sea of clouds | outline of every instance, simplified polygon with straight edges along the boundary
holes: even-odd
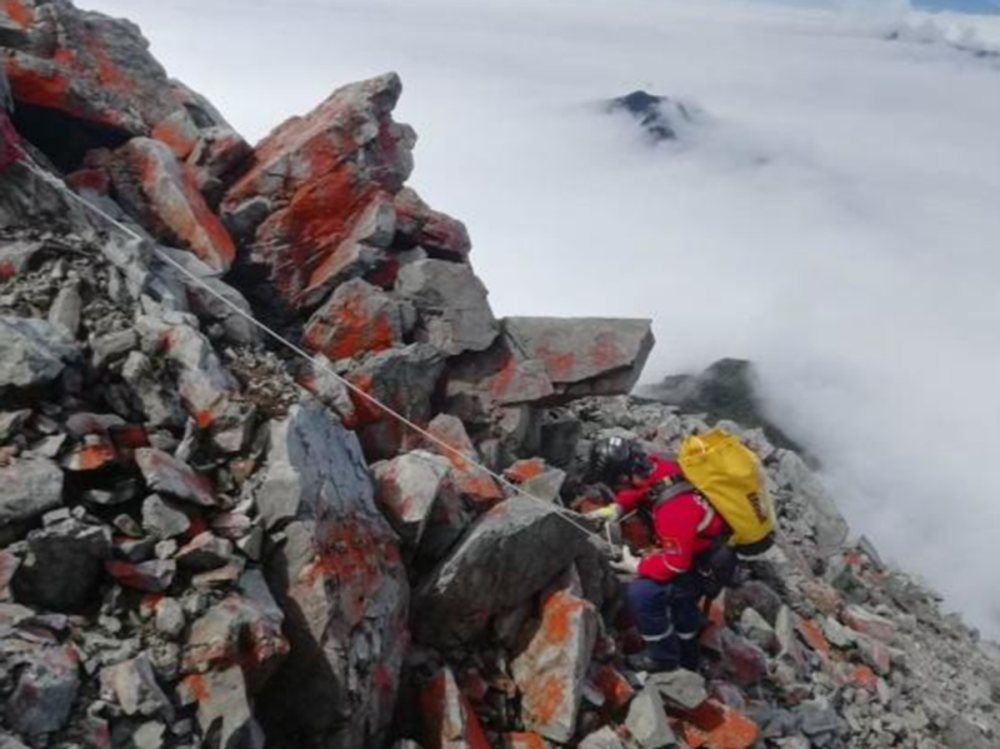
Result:
[[[887,556],[922,574],[974,623],[1000,635],[1000,589],[994,556],[1000,518],[1000,61],[971,53],[1000,42],[1000,28],[992,19],[916,13],[904,2],[869,0],[844,6],[700,0],[260,0],[91,0],[85,5],[138,20],[171,73],[206,93],[250,139],[259,138],[285,117],[309,110],[337,85],[392,69],[402,73],[406,93],[396,115],[420,133],[414,184],[432,204],[467,221],[476,246],[473,258],[498,314],[652,316],[659,342],[646,372],[651,380],[728,356],[748,357],[760,364],[773,416],[818,453],[856,532],[868,534]],[[702,113],[677,143],[651,147],[628,117],[603,114],[601,101],[639,88],[681,99]]]

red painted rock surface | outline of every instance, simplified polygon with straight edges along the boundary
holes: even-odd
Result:
[[[116,152],[111,162],[111,174],[118,197],[124,208],[144,225],[151,228],[163,241],[189,249],[216,271],[226,271],[235,259],[236,247],[226,229],[208,207],[199,191],[194,172],[179,161],[167,145],[149,138],[135,138]]]
[[[574,735],[580,704],[584,678],[589,667],[598,629],[598,615],[594,605],[563,590],[549,596],[543,604],[541,622],[529,645],[512,663],[512,672],[522,695],[522,716],[528,728],[556,742],[565,743]]]

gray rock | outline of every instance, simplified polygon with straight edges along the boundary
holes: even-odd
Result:
[[[801,732],[809,737],[836,731],[839,725],[839,721],[837,713],[825,699],[817,699],[802,704],[796,707],[792,711],[798,720]]]
[[[572,564],[575,558],[592,552],[586,535],[552,508],[526,498],[516,497],[499,504],[482,517],[453,552],[443,561],[420,588],[417,595],[417,607],[422,615],[414,622],[418,639],[432,644],[453,645],[468,641],[481,631],[491,615],[513,607],[542,590],[553,578]]]
[[[140,351],[131,351],[122,368],[122,376],[131,391],[136,409],[145,416],[147,422],[154,428],[182,426],[186,420],[186,415],[176,393],[166,388],[159,380],[154,372],[152,361]]]
[[[359,384],[377,400],[388,405],[403,416],[418,424],[428,424],[432,415],[432,398],[445,363],[444,355],[430,344],[418,343],[406,347],[385,351],[369,357],[351,373],[349,378],[355,385]],[[359,418],[360,436],[366,455],[373,459],[392,458],[404,447],[406,432],[397,421],[374,406],[365,405],[365,417]]]
[[[162,498],[156,494],[152,494],[143,502],[142,515],[142,527],[146,532],[159,539],[171,539],[185,534],[190,527],[191,523],[189,516],[174,504]]]
[[[942,740],[949,749],[994,749],[996,745],[996,739],[990,736],[962,715],[955,715],[949,720],[942,733]]]
[[[625,749],[625,746],[612,727],[606,726],[599,730],[586,736],[579,744],[579,749]]]
[[[67,724],[80,687],[79,656],[71,646],[63,647],[41,647],[33,651],[27,664],[20,674],[15,688],[7,703],[6,716],[10,727],[25,736],[35,736],[60,730]]]
[[[544,363],[551,382],[562,395],[577,397],[587,395],[612,395],[629,393],[638,379],[654,343],[650,320],[597,318],[543,318],[513,317],[503,320],[503,331],[512,348],[521,358],[539,360]]]
[[[95,593],[100,580],[104,561],[110,558],[112,550],[110,530],[103,526],[90,526],[73,518],[33,532],[28,537],[29,553],[13,581],[12,587],[18,600],[51,610],[64,611],[76,610],[87,604]]]
[[[22,389],[32,388],[48,384],[58,378],[69,364],[79,360],[79,352],[72,339],[63,328],[41,320],[6,316],[0,316],[0,349],[4,354],[0,361],[0,391],[10,387]]]
[[[120,585],[137,590],[152,593],[166,593],[172,584],[177,570],[177,566],[175,560],[161,560],[157,559],[137,564],[125,562],[110,562],[105,565],[106,571],[115,578]]]
[[[157,630],[167,638],[174,639],[181,635],[186,625],[186,619],[182,605],[174,598],[163,598],[156,604],[155,615],[155,625]]]
[[[62,288],[51,306],[48,319],[51,324],[62,326],[72,339],[76,338],[80,326],[83,302],[80,292],[78,281],[73,280]]]
[[[63,473],[55,463],[48,459],[27,457],[13,460],[9,465],[0,468],[0,529],[12,524],[29,521],[59,506],[63,500],[63,490],[64,480]]]
[[[677,738],[670,727],[657,687],[648,684],[630,703],[625,725],[635,742],[643,749],[662,749],[677,744]]]
[[[138,334],[133,329],[128,329],[111,333],[92,339],[90,343],[95,368],[101,368],[110,362],[126,356],[137,349],[140,343]]]
[[[379,505],[403,542],[413,548],[419,548],[428,556],[435,559],[445,552],[460,536],[467,524],[468,519],[456,488],[449,478],[452,468],[451,463],[442,457],[420,449],[376,465],[373,470],[376,494]]]
[[[173,267],[166,265],[159,271],[173,276],[186,290],[190,309],[202,320],[220,325],[228,342],[239,345],[252,345],[260,339],[260,330],[245,317],[236,312],[231,305],[252,317],[253,313],[249,304],[242,294],[219,278],[220,274],[192,253],[162,246],[159,250],[201,281],[208,289]],[[227,302],[222,301],[216,295],[223,297]]]
[[[467,351],[482,351],[489,348],[499,333],[499,327],[487,300],[488,292],[469,265],[440,260],[428,259],[409,264],[400,269],[395,288],[398,295],[414,304],[420,315],[419,338],[430,343],[451,356]]]
[[[266,712],[269,731],[287,731],[294,725],[298,735],[332,746],[359,746],[384,734],[391,722],[406,639],[409,590],[395,534],[375,504],[372,486],[356,436],[344,428],[323,405],[309,399],[291,409],[287,418],[271,425],[267,463],[256,498],[260,515],[272,532],[284,526],[284,541],[265,561],[269,585],[286,616],[285,632],[293,648],[285,665],[271,681],[258,704]]]
[[[0,413],[0,444],[5,443],[15,436],[20,432],[31,417],[33,412],[29,409],[24,409],[12,412]]]
[[[185,463],[162,451],[152,448],[143,448],[136,451],[135,460],[149,488],[156,492],[162,493],[183,501],[206,507],[213,507],[218,504],[210,482],[198,474]]]
[[[171,702],[158,683],[148,656],[142,655],[135,658],[104,669],[101,673],[101,697],[108,701],[115,700],[126,715],[147,717],[158,716],[169,722],[174,719],[174,709]]]
[[[233,545],[231,541],[217,537],[210,531],[205,531],[193,539],[178,551],[176,557],[178,565],[182,568],[197,572],[202,572],[217,569],[231,563],[233,555]]]
[[[693,710],[703,704],[708,698],[708,693],[703,675],[682,669],[670,672],[654,674],[649,677],[649,683],[657,689],[661,697],[672,705],[683,710]]]

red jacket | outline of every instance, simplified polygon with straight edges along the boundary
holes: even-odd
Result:
[[[691,569],[695,557],[711,548],[713,540],[728,531],[728,527],[722,517],[711,508],[707,501],[694,492],[688,492],[677,496],[652,511],[653,524],[661,550],[646,555],[639,564],[639,572],[641,576],[664,582]],[[653,488],[662,481],[681,476],[680,466],[670,461],[651,457],[654,467],[648,479],[638,487],[621,490],[616,495],[616,502],[624,513],[629,513],[645,501]]]

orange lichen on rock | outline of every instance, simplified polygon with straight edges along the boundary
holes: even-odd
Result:
[[[2,6],[7,16],[17,25],[22,28],[27,28],[31,26],[34,20],[34,13],[32,9],[26,6],[19,0],[4,0]]]
[[[813,621],[799,617],[797,620],[796,627],[803,639],[813,650],[817,652],[825,658],[830,658],[831,654],[831,647],[819,626]]]
[[[675,729],[687,744],[694,749],[705,747],[712,749],[746,749],[756,742],[759,732],[757,724],[734,709],[715,701],[710,700],[698,708],[676,721]]]
[[[613,666],[607,665],[600,668],[594,677],[594,683],[604,696],[605,703],[601,712],[608,718],[615,712],[622,710],[630,703],[636,693],[628,681]]]
[[[504,477],[516,484],[521,484],[539,476],[545,471],[545,462],[539,458],[535,458],[520,461],[516,463],[504,472]]]

